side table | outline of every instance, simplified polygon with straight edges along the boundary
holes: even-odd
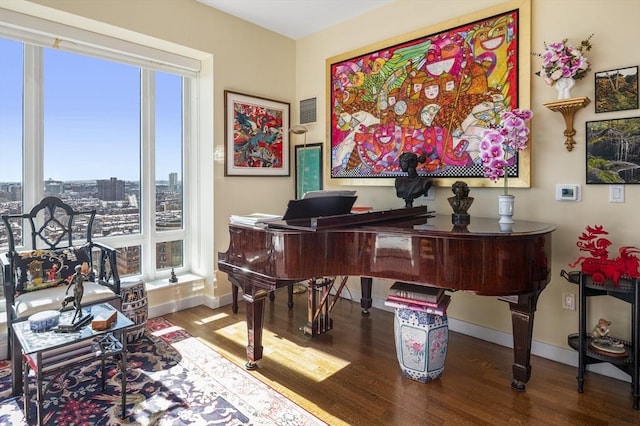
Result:
[[[578,332],[568,335],[568,345],[578,352],[578,392],[583,393],[587,365],[599,363],[608,363],[631,376],[631,389],[634,409],[640,410],[640,325],[638,325],[638,319],[640,315],[640,279],[633,279],[621,277],[617,284],[608,279],[603,283],[594,282],[591,275],[576,271],[567,272],[563,270],[561,274],[566,280],[579,286],[579,319]],[[590,327],[587,326],[588,310],[587,298],[606,295],[626,302],[631,305],[631,341],[616,339],[624,344],[624,352],[617,354],[602,352],[593,346],[593,340],[589,332]]]
[[[100,331],[93,330],[90,324],[83,327],[77,332],[59,333],[53,330],[39,332],[31,331],[29,321],[18,322],[12,325],[16,337],[21,346],[23,367],[24,405],[25,417],[29,422],[30,388],[29,372],[33,371],[36,381],[37,415],[37,424],[41,426],[43,419],[43,406],[45,377],[54,376],[75,367],[80,363],[89,362],[99,358],[101,362],[102,372],[102,386],[105,387],[105,359],[120,356],[122,407],[121,418],[126,416],[126,370],[127,366],[126,357],[126,331],[134,323],[117,310],[117,321],[109,329]],[[96,317],[99,312],[106,310],[111,311],[116,309],[106,303],[83,309],[90,310]],[[70,320],[74,313],[73,311],[62,312],[60,319],[61,323]]]

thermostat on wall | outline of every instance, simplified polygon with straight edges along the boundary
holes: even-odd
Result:
[[[561,201],[581,201],[580,185],[576,184],[557,184],[556,187],[555,199]]]

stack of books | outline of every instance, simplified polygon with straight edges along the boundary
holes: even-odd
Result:
[[[254,213],[246,215],[231,215],[230,219],[230,223],[234,224],[238,224],[256,226],[264,225],[270,222],[281,220],[284,217],[280,215],[265,214],[263,213]]]
[[[445,315],[447,307],[450,301],[450,296],[446,294],[444,289],[440,288],[424,286],[402,282],[395,282],[391,287],[385,305],[390,307],[399,308],[410,309],[435,315]]]

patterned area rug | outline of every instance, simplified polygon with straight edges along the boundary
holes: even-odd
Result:
[[[120,419],[120,375],[115,364],[109,365],[105,391],[100,386],[100,370],[98,362],[79,367],[54,378],[45,395],[44,408],[44,423],[54,425],[223,425],[324,425],[324,423],[239,367],[224,358],[196,338],[161,317],[148,320],[146,332],[138,341],[128,344],[127,405],[127,419]],[[10,361],[0,361],[0,424],[26,425],[23,413],[23,397],[11,398],[11,376]],[[35,416],[36,408],[32,397],[30,414]]]

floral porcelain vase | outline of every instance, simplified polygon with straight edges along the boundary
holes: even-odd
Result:
[[[511,195],[498,195],[498,212],[500,217],[499,222],[501,224],[513,224],[514,222],[513,218],[514,208],[514,202],[515,196]]]
[[[556,81],[555,85],[558,95],[557,100],[567,99],[571,98],[571,90],[575,85],[575,80],[572,78],[565,78],[563,77]]]
[[[437,315],[406,308],[395,308],[394,329],[397,356],[403,376],[422,383],[427,383],[441,376],[444,370],[447,351],[448,333],[448,321],[446,315]]]

